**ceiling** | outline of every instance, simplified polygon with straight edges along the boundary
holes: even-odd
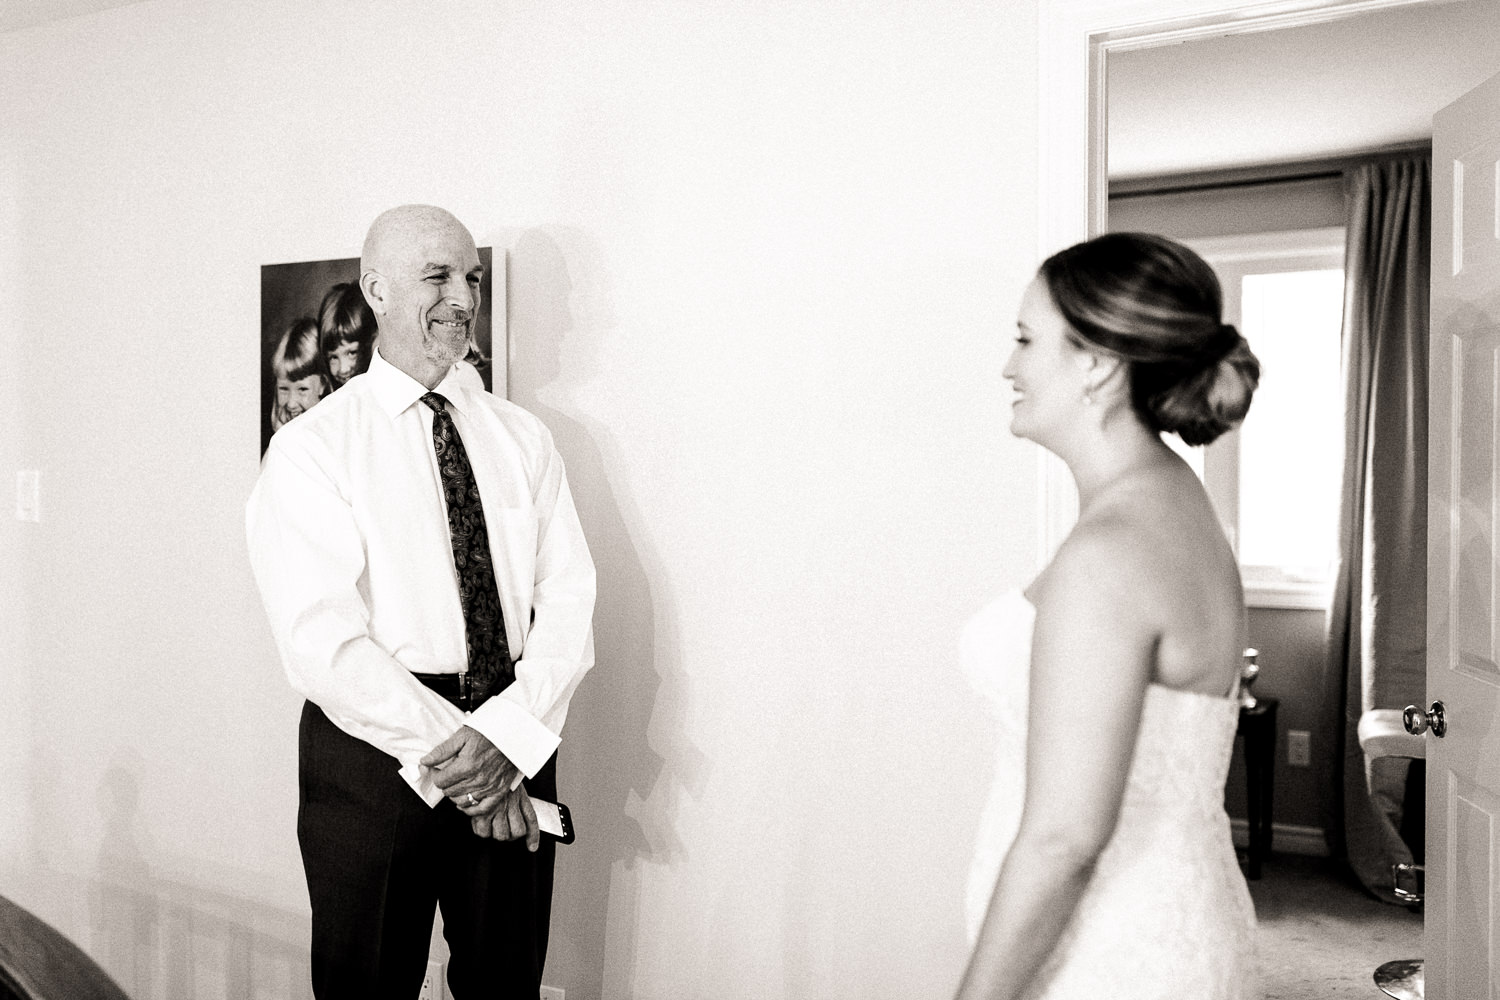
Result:
[[[1450,3],[1386,10],[1298,28],[1231,35],[1109,55],[1108,64],[1109,176],[1117,180],[1340,156],[1431,138],[1431,114],[1500,70],[1500,1],[1456,0]]]
[[[40,24],[127,5],[139,0],[0,0],[0,34]]]

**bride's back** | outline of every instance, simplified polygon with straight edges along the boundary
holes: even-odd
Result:
[[[1087,519],[1110,519],[1130,542],[1118,556],[1132,565],[1098,567],[1101,572],[1126,573],[1138,589],[1141,610],[1160,633],[1151,680],[1172,688],[1222,696],[1232,689],[1248,639],[1238,563],[1202,484],[1187,464],[1174,454],[1131,477],[1086,515]]]

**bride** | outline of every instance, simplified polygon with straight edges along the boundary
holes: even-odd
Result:
[[[983,610],[964,631],[964,661],[977,686],[995,701],[1001,732],[1000,756],[971,879],[969,906],[973,949],[958,998],[1229,1000],[1253,995],[1254,914],[1233,850],[1221,799],[1238,718],[1236,690],[1247,625],[1237,562],[1197,475],[1161,438],[1173,432],[1189,445],[1207,444],[1243,419],[1258,380],[1259,363],[1237,330],[1221,322],[1221,291],[1212,269],[1191,250],[1159,236],[1118,233],[1077,245],[1048,258],[1022,298],[1016,346],[1004,372],[1015,390],[1011,431],[1045,447],[1066,462],[1079,490],[1080,518],[1050,564],[1024,592],[1005,594]]]

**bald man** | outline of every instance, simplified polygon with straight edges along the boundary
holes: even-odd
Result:
[[[363,245],[360,286],[379,326],[370,368],[274,435],[246,512],[252,566],[287,676],[305,702],[300,725],[298,835],[312,905],[312,982],[316,997],[416,998],[425,971],[435,906],[441,909],[450,954],[448,981],[453,998],[538,996],[550,915],[554,844],[539,834],[530,796],[556,801],[555,756],[572,692],[593,661],[591,622],[596,579],[558,453],[546,428],[531,414],[479,388],[455,366],[467,350],[478,306],[482,268],[472,236],[453,215],[432,206],[402,206],[377,217]]]

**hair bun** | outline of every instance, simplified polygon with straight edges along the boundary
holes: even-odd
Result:
[[[1217,275],[1204,259],[1188,247],[1155,233],[1107,233],[1049,256],[1039,271],[1054,305],[1082,345],[1128,363],[1130,405],[1135,414],[1154,432],[1174,432],[1190,445],[1206,444],[1243,419],[1259,379],[1260,364],[1234,326],[1222,322],[1223,295]]]
[[[1150,415],[1159,430],[1176,433],[1188,445],[1208,444],[1241,422],[1247,413],[1260,376],[1260,363],[1243,337],[1233,325],[1222,324],[1218,335],[1204,348],[1201,364],[1170,381],[1146,401]]]

